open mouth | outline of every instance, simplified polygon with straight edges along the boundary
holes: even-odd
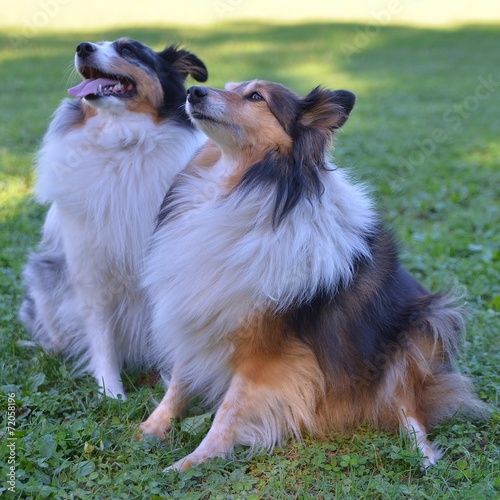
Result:
[[[68,92],[71,96],[79,98],[94,99],[111,96],[122,98],[128,98],[133,97],[136,93],[136,85],[134,81],[123,76],[117,75],[107,74],[96,68],[88,66],[84,66],[78,70],[85,79],[78,85],[69,89]]]

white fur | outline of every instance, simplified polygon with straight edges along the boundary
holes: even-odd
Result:
[[[406,414],[406,411],[403,407],[400,411],[400,419],[407,434],[414,444],[419,450],[422,455],[424,469],[436,464],[441,457],[442,453],[440,449],[429,442],[427,433],[418,420]]]
[[[77,356],[83,363],[83,368],[89,370],[108,394],[115,397],[124,393],[119,371],[123,363],[141,363],[144,359],[145,335],[148,328],[148,316],[142,293],[137,286],[148,238],[153,230],[158,209],[173,179],[203,140],[203,134],[172,122],[155,123],[148,115],[121,110],[119,114],[101,110],[82,126],[76,126],[61,132],[61,126],[72,105],[70,100],[62,103],[44,140],[37,162],[38,179],[36,188],[38,201],[52,203],[44,228],[42,250],[65,254],[69,279],[61,308],[61,322],[66,325],[77,324],[75,331],[57,331],[47,332],[52,338],[71,335],[70,355]]]
[[[274,189],[265,186],[246,193],[244,198],[234,193],[227,197],[224,188],[227,173],[231,172],[230,163],[223,157],[212,169],[198,169],[191,173],[182,172],[171,193],[173,209],[168,221],[155,232],[146,264],[144,283],[148,290],[153,309],[152,339],[155,356],[167,366],[174,360],[182,370],[182,378],[190,383],[192,392],[203,392],[209,400],[218,399],[227,388],[231,374],[228,363],[232,348],[229,334],[243,325],[257,311],[283,311],[294,303],[308,300],[322,287],[329,289],[352,278],[352,264],[356,256],[370,256],[365,238],[375,223],[371,202],[362,188],[351,183],[344,172],[336,168],[322,173],[324,188],[320,203],[310,203],[303,198],[275,230],[272,226],[272,214],[275,198]]]

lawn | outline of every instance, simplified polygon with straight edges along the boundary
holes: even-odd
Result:
[[[14,498],[243,498],[492,499],[500,496],[500,334],[500,70],[497,62],[500,24],[437,29],[324,23],[289,25],[226,22],[215,29],[159,26],[146,29],[127,28],[103,32],[42,32],[32,39],[11,31],[0,31],[0,207],[0,339],[0,388],[3,418],[0,433],[0,492]],[[70,365],[38,349],[24,346],[25,333],[16,316],[23,294],[21,272],[27,255],[36,245],[46,209],[33,202],[33,156],[54,110],[76,79],[70,68],[75,45],[82,40],[114,39],[126,34],[159,49],[168,41],[181,41],[207,63],[211,85],[257,77],[281,82],[303,94],[318,84],[355,91],[358,101],[349,121],[336,141],[335,161],[372,186],[384,218],[400,237],[405,265],[432,290],[459,288],[468,294],[467,332],[459,365],[473,379],[481,398],[492,405],[492,418],[477,423],[454,418],[435,429],[432,438],[441,444],[445,455],[436,466],[424,472],[420,470],[419,458],[404,438],[361,428],[353,435],[333,435],[327,440],[310,439],[246,460],[246,449],[239,450],[230,464],[218,459],[186,473],[162,472],[163,468],[195,448],[208,428],[210,416],[193,404],[190,419],[175,426],[170,443],[135,439],[137,427],[163,393],[162,383],[150,384],[142,374],[126,373],[127,401],[99,400],[91,377],[74,378]],[[15,400],[15,441],[7,441],[9,425],[9,393]],[[9,458],[15,457],[17,483],[14,494],[8,491]]]

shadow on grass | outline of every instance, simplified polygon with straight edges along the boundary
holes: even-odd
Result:
[[[65,96],[65,89],[79,79],[71,69],[74,47],[82,40],[114,39],[125,35],[142,41],[159,50],[168,42],[180,42],[198,54],[206,63],[210,72],[209,85],[220,86],[227,81],[238,81],[257,78],[279,81],[303,94],[319,83],[330,87],[345,87],[355,91],[361,104],[356,111],[367,123],[356,127],[368,134],[382,123],[395,124],[399,135],[404,135],[405,128],[417,133],[428,126],[428,117],[442,119],[443,113],[475,92],[481,77],[500,82],[500,72],[492,63],[496,57],[500,26],[475,26],[443,30],[405,27],[368,27],[364,25],[325,23],[307,23],[296,25],[271,25],[255,23],[231,23],[209,28],[124,28],[102,32],[41,34],[32,38],[25,38],[14,33],[0,32],[0,71],[3,77],[0,101],[4,123],[1,135],[9,148],[34,148],[59,100]],[[471,100],[468,105],[488,117],[484,124],[486,136],[491,124],[498,131],[500,124],[492,102],[499,103],[498,84],[487,90],[488,105],[481,109]],[[458,117],[462,126],[471,113],[463,112]]]

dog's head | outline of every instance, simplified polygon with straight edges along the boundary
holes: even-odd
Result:
[[[192,120],[228,154],[232,150],[240,152],[248,147],[269,150],[277,147],[288,149],[306,137],[313,140],[317,148],[324,150],[328,140],[332,137],[334,131],[342,126],[347,119],[356,101],[353,93],[343,90],[333,91],[317,87],[306,96],[302,98],[280,84],[255,80],[248,82],[227,84],[224,90],[196,86],[189,89],[186,108]]]
[[[306,97],[301,97],[280,84],[256,80],[247,82],[227,84],[224,90],[196,86],[188,89],[186,109],[192,121],[210,137],[228,157],[234,158],[239,171],[234,173],[234,185],[245,186],[254,185],[259,182],[273,182],[279,187],[274,215],[275,222],[279,222],[298,201],[302,195],[318,194],[321,190],[320,171],[325,169],[325,157],[335,131],[345,123],[355,103],[355,94],[345,90],[332,90],[316,87]]]
[[[141,43],[127,38],[121,38],[113,42],[82,42],[76,46],[75,67],[84,80],[77,86],[68,90],[71,96],[83,99],[94,108],[102,108],[114,111],[128,110],[159,116],[180,112],[185,97],[184,82],[188,75],[201,82],[206,81],[208,73],[204,63],[190,52],[170,46],[158,53]]]

